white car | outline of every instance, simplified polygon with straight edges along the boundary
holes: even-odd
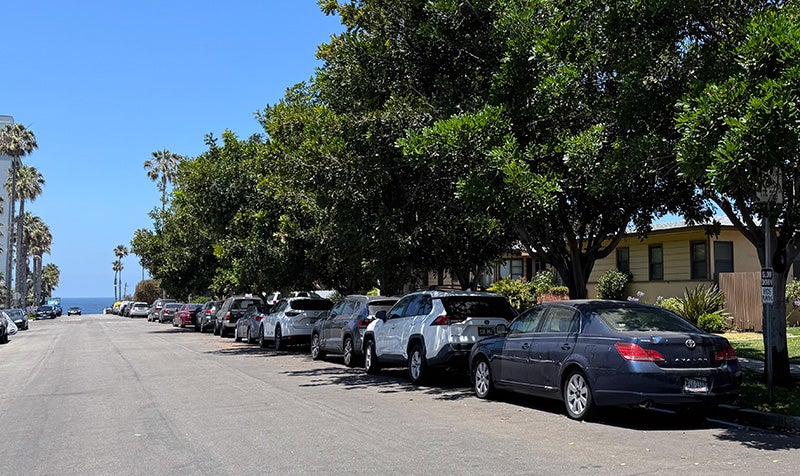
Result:
[[[292,297],[282,299],[273,307],[272,312],[263,319],[259,334],[259,343],[261,347],[265,347],[267,342],[273,342],[276,350],[280,350],[288,344],[310,344],[311,334],[317,319],[332,308],[333,304],[330,300],[317,297]]]
[[[431,290],[408,294],[398,301],[388,312],[383,311],[376,313],[376,319],[369,324],[362,340],[365,369],[368,373],[376,373],[381,367],[407,366],[411,383],[420,383],[427,377],[428,369],[435,366],[444,367],[459,366],[466,367],[471,348],[480,339],[495,335],[497,325],[507,325],[517,315],[506,298],[492,293],[460,291],[452,292]]]
[[[1,341],[0,343],[4,343],[8,342],[8,336],[14,335],[18,332],[18,328],[14,322],[8,314],[4,311],[0,311],[0,319],[3,319],[5,322],[5,333],[0,336]]]
[[[132,318],[139,317],[147,317],[150,311],[148,304],[144,302],[136,302],[132,304],[128,316]]]

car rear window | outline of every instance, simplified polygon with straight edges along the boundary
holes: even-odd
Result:
[[[682,318],[665,310],[654,308],[634,308],[620,307],[616,308],[597,309],[596,315],[614,331],[621,332],[650,331],[679,332],[698,332],[698,329]]]
[[[247,309],[250,305],[257,304],[261,303],[261,300],[255,299],[244,299],[240,300],[236,300],[232,305],[232,309]]]
[[[193,311],[198,310],[204,305],[201,304],[189,304],[188,306],[189,310]]]
[[[455,316],[476,317],[500,317],[510,321],[515,317],[516,313],[510,306],[506,299],[502,297],[492,297],[486,296],[482,297],[474,296],[454,296],[441,299],[447,313]]]
[[[332,302],[325,299],[300,299],[291,301],[291,308],[295,310],[330,310],[333,306]]]

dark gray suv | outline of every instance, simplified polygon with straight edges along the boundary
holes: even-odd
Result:
[[[254,295],[248,294],[244,295],[233,296],[226,299],[217,313],[214,328],[214,335],[219,335],[224,338],[235,331],[236,323],[250,305],[263,303],[261,298]]]
[[[327,314],[316,322],[311,337],[311,357],[315,360],[324,358],[326,354],[335,354],[343,356],[344,364],[349,367],[353,367],[362,355],[362,339],[368,325],[379,311],[388,311],[400,298],[381,296],[348,295]]]

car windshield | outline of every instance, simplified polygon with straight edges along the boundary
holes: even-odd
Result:
[[[696,328],[684,319],[663,309],[644,307],[629,307],[622,306],[618,307],[603,308],[596,310],[595,314],[614,331],[621,332],[650,331],[677,332],[699,332]]]
[[[515,317],[515,313],[508,303],[505,297],[496,296],[455,296],[442,299],[446,312],[452,315],[470,317],[500,317],[510,321]]]
[[[291,301],[291,309],[298,310],[329,310],[333,307],[333,303],[331,301],[324,299],[300,299]]]
[[[16,317],[24,317],[24,312],[20,309],[10,309],[5,311],[9,316],[13,318]]]
[[[374,301],[369,303],[368,306],[369,314],[374,316],[378,311],[384,311],[388,312],[391,308],[396,302],[398,300],[388,300],[384,301]]]

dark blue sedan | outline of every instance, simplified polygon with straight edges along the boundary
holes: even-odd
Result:
[[[575,300],[541,304],[520,314],[510,325],[506,334],[484,339],[473,347],[470,357],[470,367],[475,394],[480,398],[491,398],[496,388],[558,399],[564,401],[568,416],[574,419],[585,419],[595,406],[640,405],[712,405],[732,400],[738,396],[741,385],[741,368],[733,349],[725,338],[702,331],[684,319],[660,307],[633,302],[594,300]]]

